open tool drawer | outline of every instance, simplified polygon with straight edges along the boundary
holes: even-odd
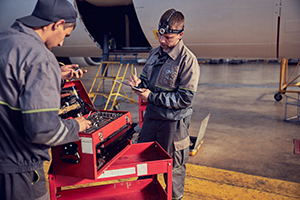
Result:
[[[51,169],[55,175],[75,176],[73,177],[92,179],[96,180],[101,173],[116,159],[115,156],[124,152],[129,143],[131,138],[134,133],[134,128],[136,124],[131,124],[131,114],[127,111],[115,111],[97,110],[92,103],[81,81],[79,79],[74,81],[66,82],[62,92],[61,108],[59,113],[62,118],[74,118],[79,116],[83,116],[92,121],[93,126],[89,129],[83,132],[78,133],[80,140],[75,142],[57,146],[51,148],[52,154],[52,162]]]
[[[135,199],[135,200],[144,199],[155,200],[159,199],[162,200],[166,199],[171,200],[172,196],[171,188],[172,184],[172,159],[162,148],[157,142],[151,142],[147,143],[130,144],[127,149],[125,148],[123,154],[117,156],[113,163],[99,176],[97,180],[85,179],[54,174],[49,174],[49,178],[50,196],[52,200],[91,199],[111,200],[114,199],[130,200]],[[146,175],[153,175],[152,178],[139,180],[122,182],[98,186],[96,182],[142,176]],[[162,173],[167,173],[167,186],[168,184],[167,193],[163,188],[157,179],[157,175]],[[62,190],[61,187],[70,186],[74,186],[80,184],[80,188]]]

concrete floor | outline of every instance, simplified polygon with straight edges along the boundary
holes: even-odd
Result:
[[[300,139],[300,128],[299,124],[284,121],[285,113],[285,97],[280,102],[274,101],[274,95],[278,90],[279,86],[280,68],[280,64],[271,64],[267,65],[259,64],[244,64],[240,65],[202,65],[201,70],[201,76],[192,121],[191,136],[195,133],[199,125],[199,120],[203,119],[208,113],[212,114],[205,134],[203,147],[196,156],[190,157],[189,162],[195,164],[222,169],[271,178],[295,182],[300,182],[300,155],[293,155],[293,139]],[[296,112],[296,107],[292,107],[287,114],[294,115]],[[287,95],[295,96],[296,95],[287,92]]]
[[[198,89],[194,105],[194,111],[190,131],[190,136],[196,136],[200,126],[200,122],[211,112],[211,116],[206,131],[203,144],[201,148],[195,156],[191,156],[188,163],[215,168],[244,173],[247,174],[300,183],[300,156],[293,153],[293,139],[300,139],[300,123],[290,122],[284,121],[285,113],[285,96],[280,102],[274,101],[274,95],[278,90],[279,86],[280,68],[280,63],[272,63],[267,65],[263,63],[247,63],[238,65],[227,65],[229,64],[216,65],[200,64],[201,68],[201,75]],[[88,93],[96,73],[98,66],[81,67],[89,71],[81,79]],[[133,122],[138,122],[138,106],[134,104],[120,103],[120,110],[126,110],[131,112]],[[291,106],[288,111],[288,115],[295,115],[297,107]],[[142,65],[136,65],[138,74],[142,71]],[[287,95],[296,97],[296,94],[286,93]],[[294,66],[290,66],[288,70],[293,70]],[[300,74],[299,69],[295,73]]]

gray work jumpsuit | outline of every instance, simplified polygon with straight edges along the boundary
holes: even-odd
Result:
[[[147,61],[140,77],[141,81],[140,88],[146,88],[151,91],[147,100],[147,106],[142,129],[140,135],[139,142],[144,142],[157,141],[169,154],[173,159],[173,168],[172,195],[173,199],[182,199],[184,188],[185,172],[186,168],[185,165],[189,156],[189,147],[190,143],[188,131],[189,122],[192,112],[192,103],[194,99],[198,84],[200,73],[200,69],[197,58],[194,55],[184,44],[181,39],[176,46],[167,54],[162,52],[161,47],[154,48],[150,53]]]
[[[60,67],[54,55],[46,46],[40,37],[33,29],[26,26],[20,22],[16,21],[11,28],[0,31],[0,137],[0,199],[30,199],[49,198],[46,186],[46,182],[43,167],[44,161],[50,161],[49,148],[53,146],[80,140],[78,139],[79,125],[74,119],[70,120],[63,120],[58,115],[60,104],[61,76]]]

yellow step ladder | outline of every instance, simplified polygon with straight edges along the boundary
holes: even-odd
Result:
[[[102,61],[99,67],[94,79],[90,90],[88,94],[94,104],[94,102],[99,94],[100,95],[106,98],[106,103],[103,109],[106,110],[112,110],[121,102],[136,104],[138,105],[138,100],[134,100],[134,93],[131,89],[131,93],[129,96],[122,87],[122,84],[115,81],[121,81],[121,82],[125,81],[128,68],[131,67],[131,74],[135,73],[134,72],[134,63],[136,63],[136,58],[136,54],[132,54],[135,56],[135,61],[126,61],[123,56],[127,54],[122,54],[120,57],[120,61]],[[104,84],[103,84],[105,80],[110,80],[111,84],[111,88],[109,93],[106,93]],[[126,100],[117,100],[118,96],[123,98]],[[112,103],[109,109],[108,106],[111,101]],[[114,72],[114,69],[117,69],[116,75]],[[102,93],[100,90],[102,85]],[[110,73],[108,72],[110,67]]]

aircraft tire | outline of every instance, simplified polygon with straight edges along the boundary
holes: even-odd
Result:
[[[100,61],[98,62],[93,60],[92,58],[88,57],[69,57],[69,58],[71,62],[71,63],[75,64],[79,64],[80,67],[89,66],[96,66],[100,65]]]

